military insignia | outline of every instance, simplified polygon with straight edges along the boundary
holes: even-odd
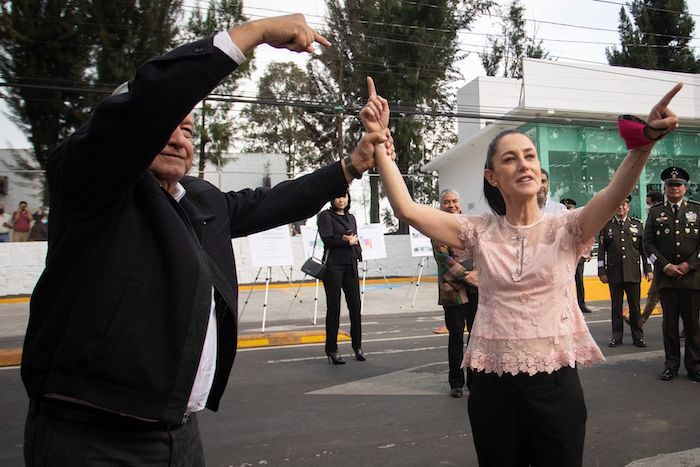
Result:
[[[685,228],[685,232],[686,234],[690,234],[690,230],[692,229],[689,228]]]
[[[656,235],[660,235],[660,231],[657,230],[656,233]]]
[[[692,211],[688,211],[685,213],[686,221],[690,223],[694,223],[697,222],[698,218],[698,216],[696,212]]]
[[[637,237],[636,236],[632,238],[634,243],[635,242],[637,241]]]
[[[608,236],[612,236],[613,235],[613,231],[612,228],[609,228],[608,232]]]
[[[638,234],[639,232],[638,228],[635,226],[630,226],[629,229],[630,233],[634,234]]]
[[[670,233],[670,229],[666,228],[664,231],[665,234],[669,234]]]

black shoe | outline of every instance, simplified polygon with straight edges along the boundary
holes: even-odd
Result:
[[[677,373],[670,369],[665,369],[660,377],[661,380],[665,381],[669,381],[673,379],[676,375],[676,374]]]
[[[582,312],[582,313],[586,313],[588,314],[592,313],[592,310],[591,310],[586,306],[585,305],[580,307]]]
[[[622,340],[612,338],[614,339],[611,339],[608,345],[608,347],[616,347],[622,345]]]
[[[643,339],[639,339],[639,340],[633,342],[633,345],[637,347],[647,347],[647,345]]]
[[[450,392],[451,397],[456,398],[461,398],[463,395],[463,390],[464,389],[455,387],[456,388],[451,388],[451,394]]]
[[[335,352],[328,352],[326,353],[328,358],[329,364],[332,363],[335,365],[344,364],[346,363],[343,359],[341,355],[337,351]]]
[[[690,379],[697,382],[700,382],[700,370],[697,370],[699,371],[689,372],[688,377]]]
[[[365,361],[366,359],[366,357],[362,350],[363,349],[355,349],[355,356],[356,360],[361,361]]]

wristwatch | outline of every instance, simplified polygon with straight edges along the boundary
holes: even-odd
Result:
[[[361,179],[362,177],[362,172],[361,174],[355,166],[354,166],[352,161],[350,155],[346,155],[343,161],[346,168],[353,178],[357,179]]]

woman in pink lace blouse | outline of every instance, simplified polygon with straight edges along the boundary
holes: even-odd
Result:
[[[518,130],[507,130],[497,135],[489,145],[484,172],[484,194],[493,212],[479,216],[453,215],[413,202],[397,168],[384,153],[383,146],[376,146],[375,157],[383,185],[396,215],[431,238],[461,251],[464,256],[471,257],[480,274],[480,300],[463,364],[476,372],[469,393],[468,410],[480,466],[581,466],[585,431],[586,407],[576,367],[604,361],[603,355],[591,336],[577,304],[574,275],[579,257],[590,249],[595,235],[634,188],[655,141],[678,127],[678,120],[667,105],[683,85],[678,84],[653,107],[646,124],[628,119],[620,123],[621,134],[630,149],[607,187],[598,192],[584,207],[556,214],[542,214],[535,198],[541,186],[540,164],[536,148],[528,136]],[[360,115],[367,131],[380,131],[388,126],[388,103],[377,95],[369,78],[370,98]]]

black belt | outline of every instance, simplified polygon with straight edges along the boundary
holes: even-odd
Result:
[[[106,411],[85,405],[63,400],[43,397],[30,400],[30,410],[37,414],[51,418],[84,424],[97,425],[117,431],[149,431],[153,430],[172,431],[180,428],[189,422],[191,415],[187,412],[180,423],[171,423],[160,421],[147,421]]]

